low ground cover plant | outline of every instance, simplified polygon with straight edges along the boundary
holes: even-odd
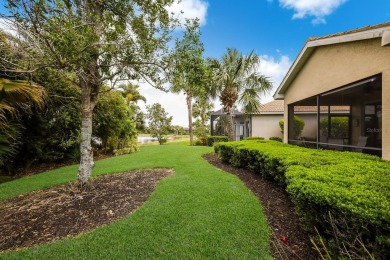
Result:
[[[221,160],[239,167],[246,167],[267,178],[275,181],[286,189],[291,196],[296,206],[298,212],[304,219],[307,226],[313,230],[315,226],[324,238],[328,240],[330,247],[345,248],[354,254],[364,254],[362,244],[379,259],[390,253],[390,181],[389,177],[390,163],[382,160],[378,157],[357,153],[310,149],[281,143],[276,141],[251,140],[247,141],[224,143],[219,143],[215,149]]]
[[[226,136],[209,136],[207,139],[207,145],[209,146],[213,146],[215,142],[216,143],[221,142],[226,142],[228,141],[228,137]]]

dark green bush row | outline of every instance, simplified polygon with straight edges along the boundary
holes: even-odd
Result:
[[[280,137],[274,136],[276,137],[270,137],[269,140],[275,140],[273,141],[283,142],[283,139]]]
[[[207,139],[207,145],[209,146],[213,146],[215,142],[216,143],[223,142],[228,142],[228,137],[226,136],[209,136]]]
[[[342,234],[341,240],[345,240],[345,245],[353,247],[353,240],[357,237],[361,237],[367,247],[380,258],[389,253],[390,243],[390,163],[377,157],[359,153],[316,150],[289,145],[274,141],[247,141],[224,143],[219,144],[215,149],[218,153],[221,160],[239,167],[245,167],[269,179],[273,179],[286,189],[293,199],[298,211],[305,220],[309,228],[317,227],[321,233],[329,239],[333,239],[328,234],[337,227],[337,233]],[[330,228],[329,219],[329,213],[331,213],[334,226]]]

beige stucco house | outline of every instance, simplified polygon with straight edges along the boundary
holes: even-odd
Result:
[[[287,126],[284,135],[284,141],[292,144],[303,142],[294,132],[294,123],[293,118],[299,107],[317,107],[316,130],[310,137],[307,143],[318,148],[335,148],[346,150],[361,151],[382,156],[385,159],[390,160],[390,22],[317,38],[309,38],[278,88],[274,95],[275,99],[284,100],[284,118]],[[337,115],[334,111],[340,106],[344,107],[346,112],[342,115]],[[320,123],[324,118],[328,125],[326,132],[321,130]],[[340,129],[339,122],[343,122],[344,129]]]
[[[250,132],[251,136],[263,137],[267,139],[271,137],[283,137],[281,131],[279,124],[279,121],[284,118],[284,100],[274,100],[260,106],[259,112],[251,114],[250,121]],[[311,136],[314,136],[317,130],[317,108],[314,106],[297,106],[295,110],[295,115],[302,119],[305,124],[302,132],[299,137],[302,138],[306,138],[310,139]],[[340,116],[345,115],[349,112],[348,109],[349,107],[338,106],[332,108],[332,113]],[[326,118],[324,116],[328,111],[323,109],[320,112],[322,118]]]

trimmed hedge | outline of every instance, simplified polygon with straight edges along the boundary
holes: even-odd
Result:
[[[309,149],[273,141],[254,140],[246,141],[222,143],[215,148],[221,160],[239,167],[245,167],[269,179],[275,180],[280,185],[284,187],[291,196],[297,208],[298,213],[304,218],[309,229],[316,226],[325,238],[332,239],[327,233],[333,233],[329,223],[329,213],[331,213],[334,223],[343,235],[339,240],[345,239],[346,247],[359,236],[370,250],[376,254],[379,259],[390,252],[390,163],[382,160],[378,157],[359,153]]]
[[[209,146],[213,146],[215,142],[216,143],[223,142],[228,142],[228,137],[226,136],[209,136],[207,139],[207,145]]]
[[[281,137],[273,136],[275,137],[270,137],[269,140],[275,140],[273,141],[283,142],[283,139]]]
[[[247,140],[265,140],[265,138],[264,137],[250,136],[244,139]]]

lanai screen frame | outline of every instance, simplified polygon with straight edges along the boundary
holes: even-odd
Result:
[[[365,136],[368,129],[365,129],[366,121],[365,123],[366,115],[363,111],[368,104],[375,103],[380,109],[380,111],[375,110],[375,116],[379,118],[378,113],[381,115],[382,99],[382,75],[378,74],[334,89],[333,90],[321,93],[288,105],[288,125],[285,129],[288,133],[288,143],[302,145],[313,148],[322,149],[330,149],[356,151],[361,151],[381,156],[382,147],[381,138],[382,133],[381,128],[382,124],[381,119],[377,119],[379,127],[375,133],[379,138],[374,142],[368,143],[364,147],[356,145],[356,140],[352,143],[352,139],[358,136]],[[348,139],[346,143],[345,139],[342,144],[333,143],[329,143],[330,138],[325,143],[321,138],[320,120],[327,116],[330,125],[331,118],[337,115],[349,117],[348,134]],[[316,124],[315,128],[316,136],[309,138],[294,135],[294,115],[301,113],[302,107],[304,108],[316,118]],[[354,129],[354,135],[350,132]],[[327,130],[331,131],[330,126]],[[360,109],[357,113],[355,112]]]

